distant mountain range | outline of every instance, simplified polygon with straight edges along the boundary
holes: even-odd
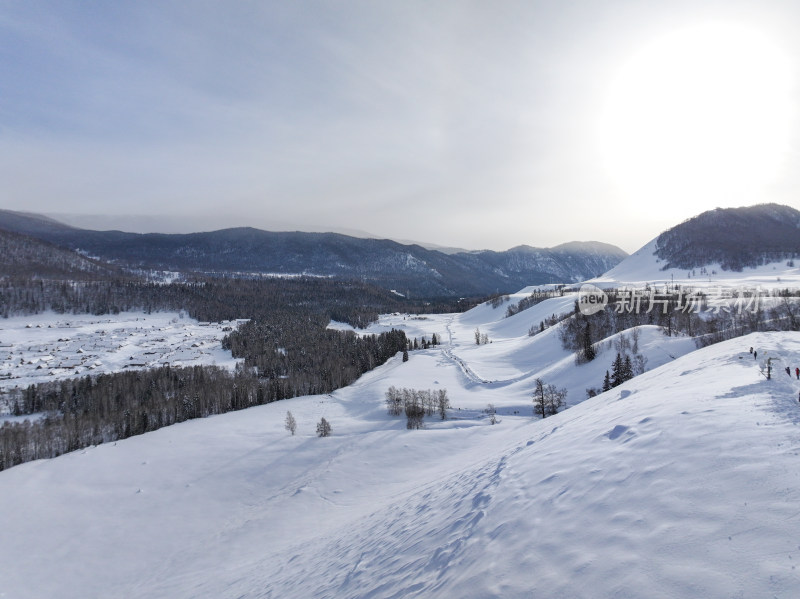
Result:
[[[487,251],[447,253],[413,244],[408,245],[389,240],[367,239],[332,233],[269,232],[251,228],[236,228],[203,233],[179,234],[146,234],[79,229],[41,215],[0,210],[0,229],[42,240],[52,244],[130,268],[241,274],[301,274],[358,279],[416,297],[483,295],[498,292],[513,292],[527,285],[579,281],[604,273],[628,255],[617,246],[596,242],[574,242],[550,248],[519,246],[503,252]]]

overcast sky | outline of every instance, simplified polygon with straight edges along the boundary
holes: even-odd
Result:
[[[725,161],[710,182],[697,185],[676,169],[650,170],[624,153],[609,167],[615,132],[631,128],[625,142],[646,157],[654,146],[630,138],[640,127],[608,118],[609,113],[627,114],[637,59],[648,73],[663,67],[648,51],[652,44],[688,27],[712,24],[741,25],[770,42],[779,59],[778,90],[790,99],[779,106],[800,106],[795,80],[800,63],[800,2],[532,1],[356,1],[326,2],[0,0],[0,207],[46,213],[124,216],[119,228],[175,231],[245,225],[268,229],[347,230],[469,248],[505,249],[518,244],[549,246],[572,240],[603,240],[633,251],[668,227],[711,207],[775,201],[799,207],[798,120],[791,110],[753,108],[770,114],[787,138],[763,142],[776,148],[762,177],[740,182],[741,164]],[[717,149],[685,140],[687,147],[700,148],[693,164]],[[732,135],[726,147],[755,145],[750,138]],[[741,76],[743,88],[766,89],[767,83]],[[677,90],[687,97],[701,95],[690,87]]]

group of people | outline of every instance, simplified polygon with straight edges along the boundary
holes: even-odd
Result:
[[[795,367],[794,372],[797,380],[800,380],[800,367]],[[752,347],[750,347],[750,352],[754,357],[754,359],[757,359],[758,352]],[[786,365],[785,370],[786,374],[791,377],[792,375],[791,367]],[[798,395],[798,400],[800,403],[800,392]]]

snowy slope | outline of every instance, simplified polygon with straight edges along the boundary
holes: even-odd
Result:
[[[625,285],[643,285],[647,283],[680,283],[697,287],[716,285],[727,286],[765,287],[770,288],[800,285],[800,267],[788,266],[786,261],[775,262],[752,268],[745,268],[740,272],[722,270],[719,264],[707,264],[703,273],[699,267],[691,270],[673,268],[661,270],[666,264],[655,255],[656,243],[655,239],[625,259],[605,274],[589,281],[599,287],[617,287]]]
[[[494,401],[496,405],[520,410],[529,408],[531,390],[537,377],[568,390],[567,404],[573,405],[586,399],[586,389],[600,387],[606,370],[610,369],[616,355],[615,342],[622,335],[632,340],[632,331],[622,333],[597,344],[597,357],[592,363],[576,365],[574,354],[562,347],[557,326],[530,337],[528,331],[550,315],[571,313],[576,295],[569,294],[541,302],[508,318],[504,317],[507,304],[493,309],[490,305],[482,304],[462,314],[429,315],[424,317],[412,317],[398,314],[381,316],[379,322],[362,332],[366,334],[380,333],[394,328],[403,330],[409,338],[430,338],[434,332],[443,342],[442,359],[448,360],[460,368],[463,377],[462,384],[471,390],[477,385],[483,393],[486,389],[507,390]],[[696,349],[695,341],[686,337],[666,337],[656,326],[641,326],[640,331],[640,351],[646,360],[649,370]],[[475,345],[475,329],[488,334],[490,344]],[[512,301],[523,299],[527,294],[512,295]],[[485,407],[485,403],[469,406],[475,408]],[[337,328],[353,328],[338,323]]]
[[[709,349],[545,422],[515,427],[499,439],[487,439],[468,467],[370,514],[358,527],[347,527],[336,535],[300,547],[287,557],[265,596],[492,597],[731,597],[796,596],[800,589],[797,573],[800,484],[797,475],[796,384],[788,381],[765,382],[737,343]],[[799,357],[797,339],[765,337],[745,340]]]
[[[545,316],[571,309],[571,297],[550,299],[505,320],[505,307],[482,306],[461,315],[384,316],[372,330],[402,326],[410,336],[442,336],[442,347],[413,353],[406,364],[398,357],[333,395],[298,398],[162,429],[153,433],[0,472],[0,597],[504,597],[791,597],[800,593],[794,562],[800,559],[800,461],[797,434],[799,382],[783,375],[767,383],[747,349],[752,344],[762,357],[800,365],[800,340],[796,333],[756,334],[695,352],[691,339],[665,337],[655,328],[641,327],[640,347],[652,371],[588,401],[584,390],[599,384],[614,355],[613,338],[603,345],[595,362],[579,366],[560,346],[555,328],[530,338],[526,331]],[[389,386],[448,390],[454,408],[446,422],[428,418],[426,431],[406,431],[404,420],[387,416],[382,397]],[[570,409],[543,421],[532,418],[530,396],[536,376],[568,389]],[[333,437],[316,439],[313,428],[322,415],[332,423]],[[298,435],[292,438],[282,427],[287,409],[298,419]],[[483,410],[489,402],[498,406],[499,424],[491,426]],[[473,332],[478,326],[493,342],[476,347]]]

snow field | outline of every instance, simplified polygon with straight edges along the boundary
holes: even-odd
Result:
[[[800,335],[792,333],[755,334],[695,351],[692,339],[664,336],[656,327],[641,327],[639,344],[651,371],[590,400],[584,390],[599,386],[616,353],[613,338],[601,344],[596,361],[580,366],[561,348],[555,328],[529,338],[527,330],[548,315],[571,309],[572,298],[554,298],[505,320],[505,306],[418,319],[388,314],[366,332],[403,327],[409,337],[440,335],[442,346],[412,353],[405,364],[399,356],[332,395],[304,397],[180,424],[134,438],[0,471],[0,597],[146,597],[385,598],[676,597],[797,597],[800,591],[796,562],[800,559],[800,446],[798,435],[800,382],[782,372],[785,364],[800,365]],[[426,430],[406,431],[404,418],[387,416],[383,395],[389,386],[448,390],[453,406],[448,421],[426,418]],[[531,394],[535,377],[568,389],[568,410],[543,420],[532,417]],[[314,426],[323,415],[333,425],[333,437],[317,439]],[[283,425],[287,409],[297,418],[298,434],[292,438]],[[774,379],[768,382],[760,370],[766,357],[774,357]],[[483,410],[489,402],[498,406],[498,425],[491,426]],[[475,346],[474,327],[486,331],[493,343]],[[747,351],[751,345],[759,351],[758,361]]]

